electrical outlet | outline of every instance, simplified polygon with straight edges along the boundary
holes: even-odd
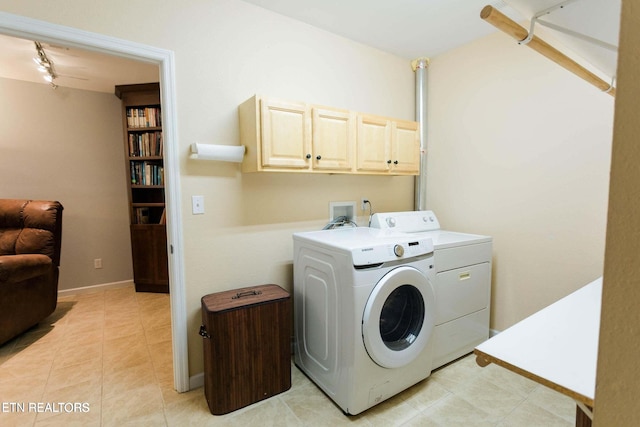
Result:
[[[364,197],[361,200],[361,210],[366,210],[367,206],[366,206],[369,201],[368,198]]]
[[[94,267],[95,269],[99,269],[103,268],[102,265],[102,259],[100,258],[96,259],[94,259]]]

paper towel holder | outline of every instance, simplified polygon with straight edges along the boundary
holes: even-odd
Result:
[[[240,146],[222,145],[198,143],[191,143],[190,154],[190,159],[223,161],[241,163],[243,159],[245,151],[245,146],[241,145]]]

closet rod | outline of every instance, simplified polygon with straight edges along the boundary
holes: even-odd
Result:
[[[606,82],[538,37],[534,35],[530,42],[526,45],[529,47],[573,73],[603,91],[615,97],[615,88],[610,84]],[[491,5],[487,5],[482,10],[480,14],[481,18],[512,37],[518,41],[526,39],[528,35],[528,31],[524,28],[503,14]]]

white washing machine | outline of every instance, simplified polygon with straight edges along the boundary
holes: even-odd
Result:
[[[434,246],[435,277],[433,282],[436,294],[436,314],[434,338],[433,370],[472,351],[476,346],[489,338],[492,250],[492,238],[487,236],[454,232],[441,229],[435,214],[431,211],[411,211],[406,212],[378,213],[371,218],[371,227],[394,231],[399,235],[431,238]]]
[[[429,376],[432,368],[432,336],[435,318],[435,293],[429,277],[433,275],[433,246],[430,238],[421,236],[399,236],[384,230],[358,227],[297,233],[293,234],[294,246],[294,296],[295,364],[314,382],[347,414],[355,415],[381,402]]]

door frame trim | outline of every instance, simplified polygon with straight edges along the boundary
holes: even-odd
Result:
[[[184,267],[182,229],[179,154],[178,150],[175,71],[174,52],[126,40],[12,14],[0,11],[0,33],[16,37],[63,45],[151,63],[158,65],[160,73],[161,100],[163,117],[163,130],[165,162],[165,194],[167,214],[167,227],[170,288],[174,381],[174,387],[179,392],[189,391],[188,346],[187,335],[186,291],[184,283]]]

